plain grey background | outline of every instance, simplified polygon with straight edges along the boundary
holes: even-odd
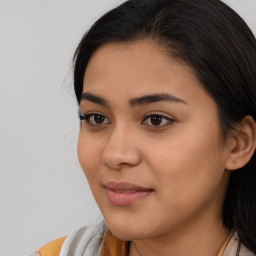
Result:
[[[113,0],[10,0],[0,0],[0,82],[1,86],[0,99],[0,198],[1,202],[0,219],[0,256],[14,256],[27,255],[51,240],[67,234],[81,226],[92,224],[100,220],[100,213],[92,198],[88,185],[81,170],[77,159],[76,144],[79,128],[76,103],[72,90],[71,62],[73,53],[84,32],[89,28],[91,24],[105,12],[123,1]],[[256,20],[255,16],[256,0],[225,0],[232,7],[244,18],[255,34],[256,30]]]

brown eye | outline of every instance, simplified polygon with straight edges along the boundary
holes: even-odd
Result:
[[[167,125],[168,125],[174,122],[176,120],[160,115],[156,115],[156,114],[154,115],[150,115],[148,116],[144,119],[142,124],[145,125],[147,125],[155,127],[161,127]]]
[[[161,124],[162,122],[162,117],[160,116],[151,116],[150,119],[151,124],[155,126],[157,126]]]
[[[99,114],[92,116],[91,117],[94,121],[95,123],[100,124],[104,123],[105,117],[101,115],[97,115]]]
[[[91,113],[81,116],[80,117],[81,120],[85,120],[88,124],[97,126],[98,125],[102,125],[111,123],[110,122],[110,120],[108,118],[101,114],[94,113]]]

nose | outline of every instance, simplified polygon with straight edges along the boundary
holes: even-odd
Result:
[[[138,148],[138,144],[134,135],[134,134],[128,132],[127,129],[116,128],[109,136],[102,153],[101,160],[102,163],[112,169],[118,170],[125,166],[131,167],[139,164],[141,160],[140,153]]]

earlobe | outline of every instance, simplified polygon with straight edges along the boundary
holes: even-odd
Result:
[[[232,146],[231,146],[229,155],[226,162],[226,169],[229,170],[235,170],[241,168],[247,164],[249,162],[253,155],[255,151],[256,145],[256,125],[254,119],[250,116],[246,116],[239,124],[236,131],[234,136],[232,139]]]

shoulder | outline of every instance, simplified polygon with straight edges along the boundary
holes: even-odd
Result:
[[[93,226],[86,226],[88,227],[83,227],[70,234],[66,239],[62,247],[61,253],[60,256],[67,256],[71,255],[78,256],[86,255],[91,256],[96,256],[100,254],[100,251],[105,233],[105,229],[101,227]]]
[[[100,255],[100,252],[103,241],[103,238],[105,234],[105,230],[102,226],[101,228],[93,226],[89,226],[87,227],[83,227],[73,232],[69,235],[55,240],[47,244],[38,250],[30,256],[66,256],[70,255],[75,256],[83,256],[86,252],[86,255],[91,256],[95,256]]]
[[[239,243],[239,238],[237,232],[234,232],[222,256],[234,256],[238,255],[243,256],[256,256],[253,252],[248,249],[242,244]]]
[[[59,256],[62,246],[67,236],[65,236],[50,242],[42,247],[34,253],[29,256]]]

